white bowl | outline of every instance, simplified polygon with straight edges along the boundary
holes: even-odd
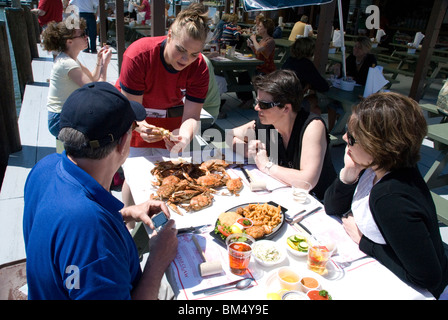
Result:
[[[257,263],[261,264],[262,266],[269,267],[274,266],[280,263],[285,259],[286,255],[285,251],[273,241],[269,240],[258,240],[253,247],[252,251],[252,255],[255,259]],[[272,253],[278,253],[277,259],[271,261],[268,257],[272,256]]]
[[[353,91],[355,86],[356,82],[352,80],[351,81],[343,80],[341,82],[341,89],[345,91]]]
[[[285,244],[287,249],[289,253],[295,256],[302,257],[306,256],[308,255],[308,251],[305,252],[296,250],[290,247],[290,246],[287,242],[287,240],[284,241],[286,242]],[[287,239],[292,236],[297,235],[301,235],[307,238],[307,236],[299,232],[297,232],[290,235],[289,235]]]

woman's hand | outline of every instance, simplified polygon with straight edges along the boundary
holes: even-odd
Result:
[[[103,54],[102,55],[102,61],[103,65],[108,65],[110,62],[112,55],[112,51],[108,45],[107,45],[100,49],[99,53]]]
[[[354,162],[352,158],[350,156],[348,152],[350,147],[346,146],[345,150],[344,161],[344,167],[340,172],[340,180],[345,183],[347,184],[351,184],[355,182],[358,178],[360,174],[360,173],[364,168],[364,167]]]
[[[265,168],[265,166],[269,161],[269,159],[267,153],[265,144],[264,144],[259,140],[251,140],[248,145],[248,157],[253,157],[258,169],[263,172],[264,172]]]
[[[179,153],[187,146],[190,141],[185,137],[178,135],[173,135],[173,134],[168,137],[163,137],[164,142],[165,140],[165,145],[167,149],[171,152],[175,153]]]
[[[136,132],[138,132],[143,140],[149,143],[154,143],[163,140],[163,135],[157,130],[155,126],[149,124],[144,120],[140,122],[137,122],[137,126],[135,129]]]
[[[360,240],[363,235],[357,226],[354,218],[352,213],[351,213],[346,216],[342,218],[343,227],[347,233],[354,242],[359,245]]]
[[[340,63],[337,63],[335,64],[331,67],[332,69],[333,74],[337,77],[339,78],[340,77],[341,65]]]

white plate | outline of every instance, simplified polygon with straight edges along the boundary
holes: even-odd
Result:
[[[285,241],[284,243],[289,253],[295,256],[300,257],[305,257],[308,255],[308,251],[306,252],[304,252],[292,249],[288,244],[286,238]],[[294,235],[301,235],[306,237],[308,241],[308,236],[300,232],[296,232],[291,234],[287,237],[288,238]]]
[[[256,262],[266,267],[271,267],[279,264],[284,261],[286,257],[286,253],[284,249],[275,242],[270,240],[257,240],[252,251],[252,256],[255,258]],[[271,248],[271,247],[275,248],[278,252],[279,254],[279,258],[275,261],[265,261],[258,257],[257,254],[257,248],[261,248],[262,247]]]

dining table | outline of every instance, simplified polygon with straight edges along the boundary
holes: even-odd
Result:
[[[448,164],[448,123],[442,123],[436,124],[428,125],[428,132],[427,134],[428,138],[434,141],[434,148],[441,152],[435,159],[433,164],[430,168],[426,174],[424,178],[430,189],[434,189],[448,185],[448,174],[444,172]]]
[[[376,260],[364,254],[345,232],[339,219],[326,214],[323,204],[309,194],[304,204],[293,200],[291,187],[259,171],[256,166],[229,149],[206,148],[202,150],[190,150],[180,154],[171,154],[165,149],[148,149],[127,159],[125,165],[129,167],[125,176],[136,204],[143,202],[156,193],[155,179],[151,172],[158,162],[165,161],[200,163],[211,159],[225,160],[227,164],[226,171],[231,178],[241,178],[243,187],[239,193],[231,194],[224,188],[216,188],[211,205],[198,211],[188,211],[181,209],[179,214],[170,209],[170,217],[174,220],[178,230],[194,227],[188,232],[178,234],[178,252],[165,274],[173,290],[176,300],[267,300],[279,297],[280,284],[277,275],[279,268],[287,266],[293,269],[301,276],[312,277],[318,281],[321,289],[328,291],[333,300],[383,299],[435,299],[429,292],[406,283],[401,280]],[[276,246],[282,257],[275,265],[262,265],[252,254],[248,269],[244,275],[236,275],[230,272],[228,255],[224,240],[214,231],[220,214],[248,204],[267,204],[281,208],[282,220],[267,239]],[[299,233],[312,237],[331,237],[336,247],[324,273],[320,275],[307,268],[307,254],[300,255],[294,254],[288,249],[287,238]],[[196,246],[193,234],[196,239],[207,261],[221,262],[222,270],[218,273],[202,277],[199,271],[199,265],[204,262]],[[251,285],[243,290],[234,288],[212,293],[201,293],[201,290],[239,280],[251,277]],[[267,187],[253,192],[242,168],[246,169],[252,181],[264,181]],[[311,214],[298,223],[288,223],[286,218],[303,211]],[[350,261],[363,257],[346,268],[341,267],[342,262]]]
[[[254,54],[243,54],[237,51],[233,56],[226,55],[224,56],[220,55],[209,59],[212,64],[216,75],[222,76],[226,79],[227,83],[227,92],[240,92],[253,91],[254,89],[252,83],[244,84],[238,84],[238,75],[243,72],[248,72],[251,79],[256,74],[257,66],[263,64],[263,61],[256,59]]]

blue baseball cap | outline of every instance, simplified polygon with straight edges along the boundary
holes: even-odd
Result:
[[[74,91],[64,103],[60,117],[60,129],[69,127],[81,132],[89,139],[91,148],[97,148],[108,144],[121,138],[130,128],[134,121],[143,121],[146,117],[146,113],[145,109],[140,103],[128,100],[121,92],[111,84],[107,82],[92,82]]]

